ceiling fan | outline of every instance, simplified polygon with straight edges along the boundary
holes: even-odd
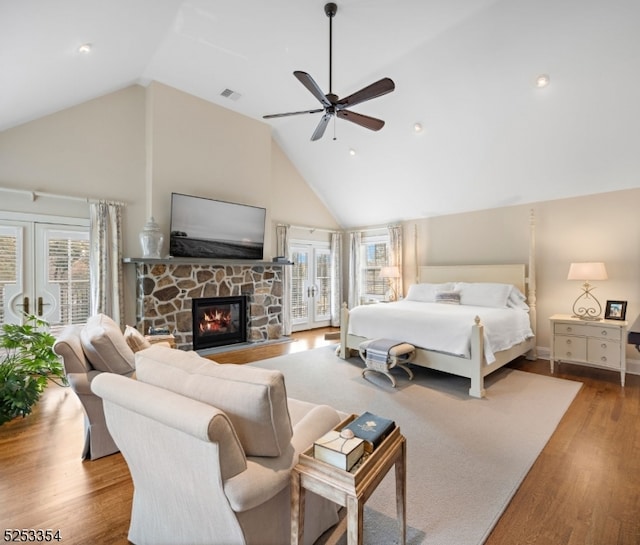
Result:
[[[266,115],[262,118],[269,119],[304,114],[324,113],[311,138],[312,142],[318,140],[322,137],[331,118],[335,116],[345,119],[373,131],[378,131],[384,126],[385,122],[379,119],[347,110],[347,108],[391,92],[395,89],[395,83],[389,78],[383,78],[342,99],[332,93],[332,21],[337,12],[337,4],[328,2],[324,7],[325,14],[329,17],[329,93],[325,95],[315,81],[308,73],[301,71],[294,71],[294,76],[321,102],[322,108],[285,113]]]

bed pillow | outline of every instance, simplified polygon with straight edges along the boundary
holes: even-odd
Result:
[[[454,283],[418,283],[410,286],[405,300],[421,302],[436,302],[436,294],[440,291],[446,291],[454,289]]]
[[[526,302],[526,298],[524,294],[520,290],[513,285],[507,301],[507,308],[519,309],[529,311],[529,307]]]
[[[507,302],[513,286],[511,284],[497,283],[468,283],[460,282],[456,284],[456,290],[459,290],[461,294],[460,304],[465,305],[498,308],[507,308]]]
[[[453,304],[457,305],[461,304],[461,295],[460,291],[452,290],[443,290],[436,293],[435,303]]]

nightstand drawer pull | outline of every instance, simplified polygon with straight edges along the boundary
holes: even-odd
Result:
[[[607,362],[607,358],[606,356],[602,356],[601,359],[602,362]]]
[[[566,342],[567,345],[571,345],[572,344],[572,340],[571,339],[567,339]]]
[[[572,355],[572,352],[568,351],[567,353],[566,351],[566,356],[569,357],[573,356]]]
[[[608,332],[607,330],[602,330],[601,332],[601,336],[607,336]]]
[[[605,349],[607,348],[607,344],[606,343],[602,343],[601,346],[601,348]]]
[[[566,329],[567,332],[570,333],[574,330],[573,329],[571,326],[568,326]]]

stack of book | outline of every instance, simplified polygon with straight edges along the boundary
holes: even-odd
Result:
[[[365,412],[345,426],[341,431],[335,430],[330,431],[314,442],[313,449],[313,456],[317,459],[349,472],[357,462],[362,458],[365,453],[371,453],[389,434],[395,427],[394,421],[381,417],[369,412]]]

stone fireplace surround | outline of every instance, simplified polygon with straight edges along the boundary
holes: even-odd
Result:
[[[250,343],[282,338],[283,325],[282,274],[284,265],[270,262],[222,263],[211,260],[180,258],[167,259],[125,258],[124,262],[136,264],[136,328],[146,334],[150,327],[166,327],[175,337],[177,348],[188,350],[192,349],[192,298],[243,295],[248,296],[248,325],[247,338]]]

